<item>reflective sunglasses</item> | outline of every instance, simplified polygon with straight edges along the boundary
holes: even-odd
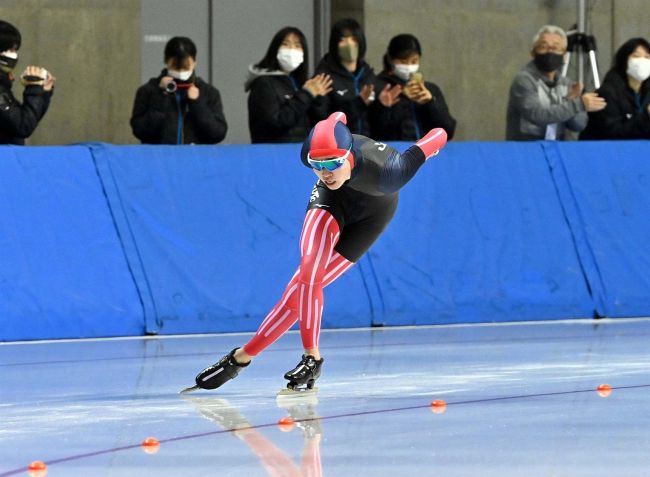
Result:
[[[314,170],[319,171],[326,169],[331,172],[335,171],[343,165],[347,159],[350,153],[350,149],[348,149],[345,155],[338,158],[328,159],[324,160],[320,160],[312,159],[308,153],[307,159],[308,163]]]

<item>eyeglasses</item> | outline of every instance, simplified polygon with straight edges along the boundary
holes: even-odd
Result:
[[[554,45],[550,45],[546,43],[541,43],[536,46],[535,51],[539,53],[545,53],[549,52],[562,54],[566,51],[565,50],[562,46]]]
[[[323,171],[321,170],[326,169],[331,172],[336,170],[342,166],[345,162],[350,153],[350,149],[348,149],[345,155],[338,158],[328,159],[324,160],[320,160],[312,159],[308,153],[307,160],[308,162],[313,169],[317,171]]]

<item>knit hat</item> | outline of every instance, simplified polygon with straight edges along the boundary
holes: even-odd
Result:
[[[2,52],[13,49],[19,49],[21,44],[21,35],[18,29],[14,26],[6,21],[0,20],[0,52]]]

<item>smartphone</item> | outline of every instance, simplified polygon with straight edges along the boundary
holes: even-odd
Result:
[[[418,71],[418,72],[411,73],[409,77],[409,82],[423,82],[423,77],[422,73]]]

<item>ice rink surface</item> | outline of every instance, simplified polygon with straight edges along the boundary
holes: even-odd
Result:
[[[286,384],[282,376],[300,360],[300,335],[289,333],[263,353],[238,378],[215,391],[179,396],[179,390],[192,384],[196,373],[248,339],[248,335],[230,335],[77,341],[0,345],[0,476],[28,475],[27,465],[36,459],[48,463],[47,476],[276,476],[526,476],[650,476],[650,319],[596,320],[533,323],[323,331],[320,344],[325,361],[317,395],[278,401],[275,394]],[[150,436],[161,442],[157,452],[146,453],[140,443]],[[595,388],[605,382],[614,388],[609,396],[601,397]],[[431,401],[444,400],[447,406],[432,413]],[[277,421],[290,415],[295,423],[279,427]]]

